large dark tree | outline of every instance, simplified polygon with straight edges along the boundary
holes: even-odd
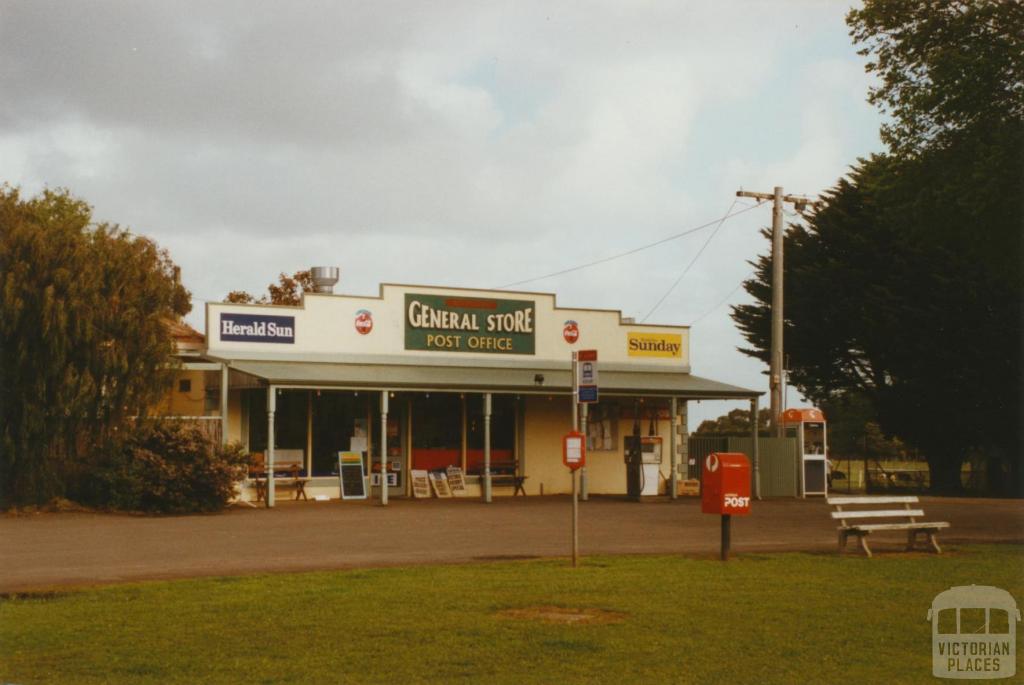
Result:
[[[883,78],[871,99],[887,105],[895,120],[884,130],[891,152],[862,160],[824,196],[824,205],[803,224],[789,226],[785,243],[785,346],[792,365],[791,380],[811,399],[820,403],[852,392],[869,399],[884,430],[920,448],[928,459],[935,490],[957,490],[961,463],[975,451],[989,457],[989,486],[1021,491],[1021,192],[1024,140],[1020,101],[1007,94],[1021,94],[1022,32],[1008,30],[1020,10],[1007,3],[944,3],[870,1],[849,16],[855,39],[877,58],[867,66]],[[734,308],[734,318],[753,348],[745,352],[766,360],[770,343],[770,256],[757,260],[755,278],[745,285],[757,302]]]
[[[115,226],[92,223],[91,208],[65,191],[45,191],[37,197],[24,200],[17,189],[0,185],[0,505],[45,501],[64,492],[67,476],[94,452],[122,432],[132,416],[142,414],[161,396],[172,378],[168,363],[174,349],[167,325],[190,310],[189,293],[177,283],[170,257],[149,240]]]
[[[868,100],[890,115],[892,120],[881,127],[883,140],[893,152],[907,157],[929,148],[944,146],[971,132],[1024,118],[1024,4],[1010,0],[867,0],[861,9],[852,9],[847,18],[854,42],[860,45],[860,54],[869,58],[866,68],[878,76],[878,85],[870,89]]]

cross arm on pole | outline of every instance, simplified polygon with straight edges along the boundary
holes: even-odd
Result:
[[[813,200],[805,196],[793,195],[784,195],[782,198],[783,202],[794,204],[799,208],[804,205],[817,207],[823,203],[819,200]],[[770,201],[775,199],[774,193],[765,193],[750,191],[741,191],[736,192],[736,197],[746,197],[766,201]]]

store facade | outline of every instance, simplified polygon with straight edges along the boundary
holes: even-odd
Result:
[[[647,466],[644,494],[676,495],[675,483],[694,469],[685,456],[687,403],[692,400],[748,399],[755,409],[759,393],[691,375],[688,327],[635,324],[616,311],[559,307],[553,294],[383,284],[377,297],[308,292],[299,306],[207,303],[205,362],[222,365],[221,412],[224,441],[241,441],[251,452],[263,452],[268,464],[285,457],[301,461],[308,496],[339,497],[338,452],[361,452],[373,496],[384,500],[413,493],[409,473],[459,467],[466,476],[466,496],[512,495],[509,476],[518,476],[526,495],[569,493],[572,480],[561,462],[561,436],[572,428],[572,351],[584,349],[598,350],[600,401],[585,408],[585,423],[589,449],[584,488],[585,494],[626,494],[628,485],[625,458],[636,433],[642,433],[645,453],[657,456],[657,466]],[[245,486],[242,497],[253,500],[256,489]],[[273,487],[266,504],[274,506]]]

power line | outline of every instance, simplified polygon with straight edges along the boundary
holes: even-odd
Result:
[[[744,213],[760,206],[763,202],[758,202],[758,204],[747,207],[726,216],[651,243],[614,255],[551,273],[495,287],[494,289],[505,289],[573,272],[622,258],[683,237],[712,226],[719,224],[725,220]]]
[[[673,283],[646,315],[639,319],[641,323],[645,322],[661,305],[669,295],[678,285],[686,274],[708,246],[728,217],[730,213],[738,201],[734,200],[725,214],[715,227],[704,243]]]
[[[689,325],[692,327],[694,326],[703,319],[715,311],[724,304],[743,286],[747,279],[745,278],[731,290],[727,296],[720,301],[713,307],[700,316],[693,320]]]

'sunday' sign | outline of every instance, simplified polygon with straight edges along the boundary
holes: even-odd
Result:
[[[632,357],[657,357],[682,358],[682,336],[678,334],[648,333],[639,332],[627,332],[627,347],[628,355]]]
[[[506,354],[535,354],[536,307],[533,301],[412,294],[406,293],[405,298],[405,349],[456,352],[476,352]]]
[[[294,343],[295,318],[291,316],[221,313],[220,318],[220,340],[227,341],[277,343]]]

